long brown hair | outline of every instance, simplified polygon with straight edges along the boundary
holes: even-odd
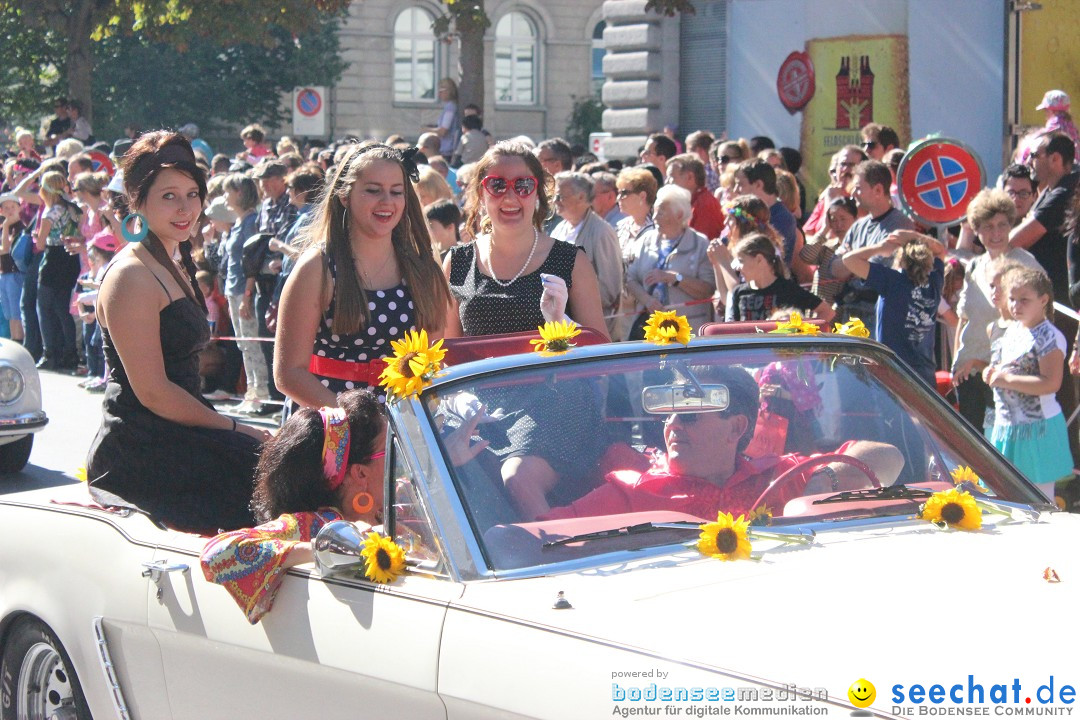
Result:
[[[349,196],[361,173],[377,161],[390,161],[401,167],[405,189],[405,209],[401,219],[392,232],[392,243],[396,259],[414,302],[418,326],[428,330],[441,330],[450,301],[450,292],[445,278],[431,251],[431,241],[420,203],[410,180],[413,168],[410,150],[403,153],[386,145],[370,143],[356,145],[345,154],[332,178],[325,185],[312,221],[305,231],[300,246],[320,248],[325,258],[332,259],[336,268],[333,331],[339,334],[356,334],[370,322],[367,295],[355,270],[354,258],[347,228],[347,209]],[[324,288],[329,280],[329,272],[324,270]]]
[[[532,219],[535,228],[540,229],[553,212],[551,200],[554,194],[555,182],[553,177],[545,171],[537,158],[525,144],[511,141],[503,141],[490,148],[480,160],[476,162],[466,193],[466,228],[479,228],[485,232],[490,232],[490,220],[482,217],[483,199],[482,195],[484,191],[481,183],[487,176],[494,165],[503,157],[520,157],[526,164],[529,172],[538,179],[537,198],[537,206]]]
[[[162,130],[141,135],[124,155],[121,165],[124,175],[124,187],[133,209],[146,203],[152,185],[160,173],[167,168],[175,169],[189,176],[197,185],[201,202],[205,202],[207,191],[206,179],[203,171],[196,163],[195,155],[188,140],[182,134]],[[205,308],[204,298],[195,278],[197,269],[192,259],[192,247],[189,239],[179,244],[182,265],[186,275],[166,251],[160,239],[148,228],[142,243],[158,263],[169,272],[186,295],[197,302],[201,308]],[[193,226],[200,227],[204,223],[201,211]]]

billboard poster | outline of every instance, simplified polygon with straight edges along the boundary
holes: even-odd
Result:
[[[867,123],[876,122],[895,128],[903,143],[910,140],[909,73],[907,37],[902,35],[879,35],[875,36],[848,36],[807,40],[806,49],[817,75],[816,92],[802,112],[801,143],[810,206],[827,177],[830,159],[837,150],[848,144],[861,144],[859,129]]]

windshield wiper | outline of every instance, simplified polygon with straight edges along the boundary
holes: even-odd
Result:
[[[620,537],[666,530],[678,529],[699,531],[701,522],[677,521],[676,522],[660,523],[649,522],[575,535],[557,540],[545,542],[541,549],[548,549],[578,542]]]
[[[921,488],[912,488],[905,485],[895,485],[851,491],[845,491],[814,501],[813,505],[856,501],[861,500],[894,500],[898,499],[919,500],[931,497],[935,493]]]

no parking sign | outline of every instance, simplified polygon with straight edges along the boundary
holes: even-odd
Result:
[[[294,87],[293,94],[293,134],[299,136],[323,136],[327,135],[326,122],[326,88],[319,86]]]
[[[932,138],[919,143],[906,154],[897,170],[897,183],[902,205],[911,216],[924,225],[952,225],[964,217],[969,203],[982,188],[985,182],[985,174],[981,161],[973,151],[960,141],[944,138]]]

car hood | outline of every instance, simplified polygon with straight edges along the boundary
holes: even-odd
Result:
[[[878,686],[877,708],[888,702],[892,684],[964,682],[972,672],[989,685],[1031,677],[1031,691],[1050,674],[1066,675],[1080,638],[1073,616],[1080,603],[1080,517],[1063,513],[1043,514],[1039,523],[1010,523],[972,532],[945,530],[913,519],[886,525],[819,532],[813,546],[787,546],[763,552],[760,561],[723,562],[703,557],[692,548],[667,556],[545,577],[469,584],[458,606],[692,666],[783,685],[824,689],[842,698],[853,681],[865,676]],[[555,610],[551,605],[560,591],[573,609]],[[1043,579],[1049,567],[1063,580],[1055,583]],[[755,542],[755,552],[771,543]]]

